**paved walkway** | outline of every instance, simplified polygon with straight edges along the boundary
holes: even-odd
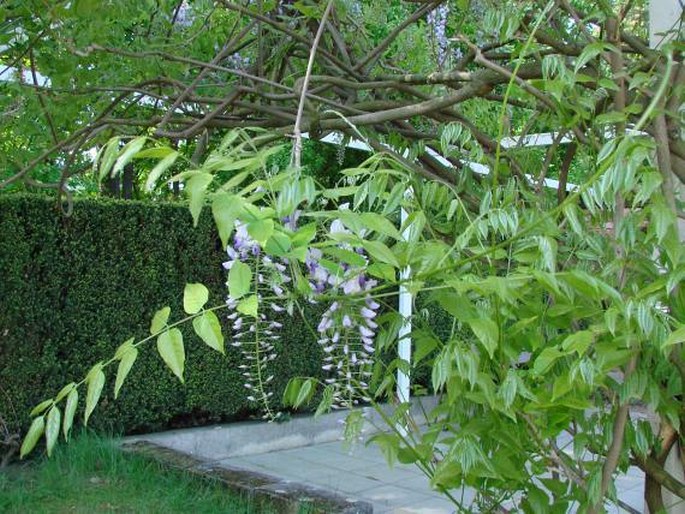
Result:
[[[431,491],[427,479],[415,466],[398,464],[390,468],[378,448],[374,446],[359,446],[348,452],[342,442],[331,442],[305,447],[220,460],[219,464],[246,469],[280,477],[290,481],[317,486],[346,496],[372,502],[375,514],[449,514],[455,511],[454,505],[438,493]],[[642,513],[643,497],[643,475],[637,468],[631,468],[628,474],[619,478],[616,483],[620,499]],[[472,491],[464,490],[461,501],[468,506],[474,496]],[[624,509],[612,508],[609,513],[626,513]]]
[[[427,478],[414,466],[398,464],[390,468],[377,446],[360,444],[349,449],[341,440],[342,424],[347,412],[335,412],[314,419],[306,416],[296,417],[285,423],[244,422],[218,426],[173,431],[126,438],[131,442],[143,440],[183,453],[205,462],[230,468],[240,468],[293,482],[321,488],[329,492],[337,493],[347,498],[367,501],[373,504],[375,514],[447,514],[455,511],[454,506],[441,495],[430,489]],[[638,469],[632,468],[617,480],[618,498],[638,512],[643,512],[643,475]],[[372,410],[364,414],[373,425],[382,426]],[[465,490],[461,501],[468,506],[473,496],[473,491]],[[610,514],[624,514],[624,509],[612,508]],[[436,400],[423,399],[424,408]]]

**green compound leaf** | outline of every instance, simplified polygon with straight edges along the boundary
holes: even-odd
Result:
[[[153,335],[159,332],[166,326],[170,313],[170,307],[167,306],[157,311],[153,317],[150,328],[150,333]]]
[[[170,369],[179,379],[183,384],[184,380],[183,375],[184,370],[185,354],[182,333],[177,329],[172,329],[162,333],[157,340],[157,348],[159,353],[163,360]]]
[[[114,392],[115,398],[117,400],[119,392],[123,384],[138,356],[138,350],[132,344],[121,354],[116,376]],[[130,340],[132,343],[133,339]]]
[[[29,429],[29,430],[22,443],[20,451],[20,458],[22,458],[33,450],[44,431],[45,427],[45,420],[43,415],[34,419]]]
[[[190,284],[186,284],[184,291],[183,304],[185,312],[189,314],[195,314],[199,312],[207,302],[209,297],[209,291],[203,284],[197,283],[192,283]]]
[[[220,322],[214,312],[208,311],[193,320],[193,327],[196,333],[208,346],[222,354],[225,354],[224,345],[224,339],[221,330]]]
[[[73,388],[69,393],[67,397],[67,401],[64,414],[63,423],[63,435],[66,441],[69,439],[69,434],[72,427],[75,414],[78,402],[79,396],[77,388]]]
[[[46,445],[48,457],[52,455],[53,450],[57,440],[61,423],[61,412],[57,406],[53,406],[53,408],[48,412],[46,428],[45,432],[46,436]]]
[[[252,276],[252,271],[248,265],[240,261],[236,260],[233,263],[229,272],[228,282],[229,294],[232,299],[239,299],[250,291]]]
[[[88,385],[86,396],[86,405],[84,417],[84,424],[87,425],[89,418],[96,406],[100,398],[105,382],[105,376],[102,370],[103,364],[100,362],[93,367],[86,378],[86,382]]]

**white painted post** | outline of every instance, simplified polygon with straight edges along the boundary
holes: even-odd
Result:
[[[411,293],[405,285],[401,284],[399,288],[399,313],[402,318],[402,324],[399,330],[398,357],[409,364],[411,361],[411,339],[409,335],[411,331],[412,301]],[[397,374],[397,397],[400,402],[407,402],[410,398],[410,378],[409,373],[398,369]],[[400,271],[400,280],[407,280],[410,275],[410,268],[407,267]],[[406,210],[401,207],[400,220],[400,226],[404,225],[408,217]],[[405,228],[402,234],[404,241],[409,240],[409,228]],[[411,197],[411,190],[407,190],[405,194],[405,198]]]

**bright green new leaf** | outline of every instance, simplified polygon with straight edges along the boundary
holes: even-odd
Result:
[[[193,220],[194,226],[197,226],[199,218],[205,199],[207,189],[213,179],[212,175],[208,173],[198,173],[189,179],[186,184],[186,190],[188,194],[190,203],[190,210]]]
[[[168,170],[175,162],[179,156],[178,152],[172,150],[169,154],[163,157],[150,172],[148,176],[144,187],[145,191],[150,192],[155,188],[157,182],[164,172]]]
[[[490,358],[492,358],[499,343],[499,329],[496,323],[492,320],[488,318],[475,318],[467,321],[469,325],[478,339],[484,346]]]
[[[68,440],[70,431],[72,427],[79,398],[78,389],[74,387],[70,392],[67,397],[67,402],[65,408],[63,423],[63,435],[66,441]]]
[[[250,267],[246,264],[236,259],[233,263],[229,272],[228,282],[229,294],[232,299],[238,299],[244,296],[250,291],[252,279],[252,272]]]
[[[207,302],[209,297],[209,291],[202,283],[190,283],[185,285],[183,300],[184,311],[188,314],[196,314],[202,309]]]
[[[252,295],[242,300],[238,304],[236,308],[239,312],[246,315],[251,316],[256,318],[258,315],[258,299],[256,295]]]
[[[117,372],[114,391],[115,399],[117,399],[121,387],[130,371],[138,356],[138,349],[131,345],[122,353],[118,367]]]
[[[22,443],[20,450],[20,458],[22,458],[32,451],[45,429],[45,420],[43,415],[34,419]]]
[[[45,430],[46,442],[46,446],[48,457],[51,457],[55,444],[57,440],[61,423],[61,413],[58,407],[54,405],[47,415],[47,421]]]
[[[84,418],[84,424],[87,425],[90,416],[94,410],[100,398],[105,382],[105,376],[102,370],[102,363],[97,363],[91,370],[86,378],[86,382],[88,385],[86,396],[86,404]]]
[[[184,380],[183,376],[185,359],[185,354],[182,334],[179,330],[174,328],[164,332],[157,338],[157,348],[160,355],[165,363],[170,369],[179,379],[183,384]]]
[[[221,330],[221,326],[218,318],[212,311],[208,311],[193,320],[193,327],[196,334],[210,347],[223,354],[225,353],[224,346],[224,338]]]
[[[235,227],[235,222],[243,206],[243,199],[235,195],[223,192],[217,194],[212,197],[212,212],[222,243],[222,247],[226,249],[230,237]]]
[[[157,311],[153,317],[150,328],[151,336],[159,332],[166,326],[170,313],[170,307],[167,306]]]

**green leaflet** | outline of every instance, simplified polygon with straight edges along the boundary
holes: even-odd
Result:
[[[56,405],[48,412],[45,432],[46,440],[46,447],[48,456],[51,457],[55,444],[57,440],[61,423],[61,413],[58,407]]]
[[[157,348],[160,355],[165,363],[169,368],[179,379],[183,384],[184,380],[183,373],[184,372],[185,354],[182,334],[179,330],[174,328],[164,332],[157,338]]]
[[[499,344],[499,329],[496,323],[492,320],[488,318],[475,318],[467,321],[476,336],[485,348],[490,358],[492,358]]]
[[[147,138],[145,137],[137,137],[132,140],[123,147],[112,169],[111,175],[114,177],[118,175],[123,169],[143,147],[145,145]]]
[[[221,330],[221,326],[218,318],[212,311],[208,311],[193,320],[193,327],[196,334],[211,348],[223,354],[225,353],[224,346],[224,338]]]
[[[165,155],[155,166],[150,172],[147,179],[144,187],[146,191],[151,192],[155,187],[157,182],[164,172],[170,168],[174,164],[180,154],[172,150],[169,154]]]
[[[42,413],[49,407],[54,403],[53,399],[49,399],[43,401],[34,407],[32,411],[28,414],[32,417],[38,415]]]
[[[258,219],[247,224],[247,229],[250,236],[263,247],[274,232],[274,221],[270,219]]]
[[[258,315],[258,299],[256,295],[252,295],[244,299],[238,304],[236,308],[240,313],[251,316],[256,318]]]
[[[138,356],[138,350],[131,345],[121,354],[116,377],[114,391],[115,399],[117,399],[120,390],[125,380]]]
[[[151,322],[150,330],[150,334],[152,335],[156,334],[162,330],[166,326],[170,313],[170,307],[167,306],[159,310],[155,313]]]
[[[565,354],[556,347],[550,347],[544,349],[536,359],[534,363],[533,369],[536,374],[541,375],[545,373],[558,359]]]
[[[28,432],[23,441],[20,450],[20,458],[22,458],[32,451],[45,429],[45,420],[43,415],[34,419],[30,427]]]
[[[680,344],[685,342],[685,326],[681,326],[681,327],[671,333],[662,344],[662,350],[670,349],[669,347],[676,344]]]
[[[207,189],[213,179],[212,175],[208,173],[199,173],[192,176],[186,183],[186,190],[188,194],[190,202],[190,210],[193,220],[194,226],[197,226],[199,218],[205,199]]]
[[[103,365],[101,361],[93,367],[86,378],[86,382],[88,385],[86,396],[86,404],[84,416],[84,424],[87,425],[90,416],[94,410],[100,398],[105,382],[105,376],[102,370]]]
[[[362,241],[362,245],[367,252],[377,261],[390,265],[396,268],[400,268],[401,266],[397,258],[390,248],[389,248],[383,243],[379,241]]]
[[[212,200],[212,212],[222,243],[222,247],[226,248],[230,237],[234,229],[235,222],[243,206],[243,199],[237,196],[227,193],[217,193]]]
[[[56,397],[55,400],[56,403],[60,402],[63,398],[64,398],[73,390],[76,385],[75,382],[71,382],[62,388]]]
[[[244,296],[250,291],[252,279],[252,272],[250,267],[246,264],[236,259],[233,263],[229,272],[228,281],[229,294],[232,299],[238,299]]]
[[[209,297],[209,291],[203,284],[197,283],[190,283],[185,285],[183,300],[184,311],[188,314],[196,314],[202,309],[207,302]]]
[[[73,388],[69,393],[67,397],[67,401],[64,414],[63,423],[63,435],[65,440],[69,440],[69,434],[72,427],[75,414],[78,403],[79,394],[77,389]]]
[[[107,143],[104,149],[104,153],[100,162],[100,168],[98,176],[100,181],[109,176],[110,172],[118,154],[120,139],[119,137],[115,137]]]

